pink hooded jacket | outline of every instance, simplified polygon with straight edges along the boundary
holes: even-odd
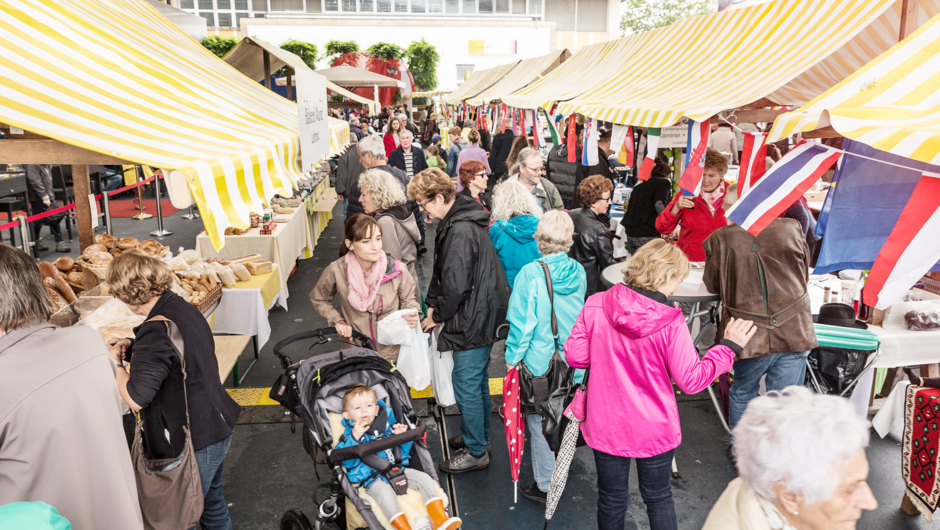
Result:
[[[671,380],[686,394],[695,394],[706,388],[719,375],[730,370],[735,353],[725,345],[714,346],[700,361],[680,309],[662,304],[635,292],[625,285],[619,283],[606,292],[595,294],[587,300],[564,346],[567,364],[576,368],[591,368],[588,385],[587,416],[581,427],[585,440],[591,448],[616,456],[644,458],[661,454],[677,447],[682,442],[677,405]]]

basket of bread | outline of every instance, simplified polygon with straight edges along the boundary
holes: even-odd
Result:
[[[46,262],[39,262],[38,267],[48,294],[53,304],[53,313],[66,307],[84,293],[82,269],[69,257],[63,256],[54,263]]]
[[[185,276],[179,276],[179,287],[182,291],[174,289],[175,292],[184,298],[201,312],[205,312],[222,297],[222,284],[218,275],[209,271],[202,274],[198,274],[194,272],[187,273]]]
[[[260,254],[254,254],[230,260],[211,259],[203,260],[196,250],[182,250],[167,262],[168,266],[180,279],[180,283],[175,292],[204,312],[221,297],[222,287],[234,287],[239,282],[249,281],[252,276],[273,272],[273,263],[262,260]]]
[[[82,267],[89,270],[101,279],[105,279],[108,266],[113,258],[129,250],[138,249],[153,257],[162,258],[170,249],[152,238],[141,242],[134,238],[117,238],[106,233],[95,236],[95,243],[85,248],[78,261]]]

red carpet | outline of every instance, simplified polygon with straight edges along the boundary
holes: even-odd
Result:
[[[110,201],[111,218],[130,218],[140,213],[134,206],[134,200]],[[169,199],[164,199],[161,204],[163,217],[166,217],[178,211],[178,209],[173,207]],[[145,213],[156,215],[156,200],[143,200]]]

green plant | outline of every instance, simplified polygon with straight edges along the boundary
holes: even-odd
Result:
[[[622,36],[646,32],[669,25],[678,20],[715,12],[717,11],[717,5],[715,0],[625,0],[621,5],[622,15],[620,25]]]
[[[403,58],[405,54],[405,50],[399,46],[390,43],[380,42],[371,46],[367,49],[367,53],[371,56],[386,61],[399,59]]]
[[[331,63],[338,57],[347,53],[359,52],[359,45],[354,41],[345,41],[331,40],[326,44],[325,51],[327,61]]]
[[[301,58],[306,65],[312,69],[316,69],[316,62],[318,59],[318,50],[316,45],[309,43],[293,39],[289,39],[280,45],[281,48],[295,54]]]
[[[436,74],[439,59],[440,55],[434,46],[422,38],[421,40],[412,42],[404,53],[408,63],[408,68],[414,78],[416,86],[419,91],[430,91],[437,88],[438,82]]]
[[[201,44],[207,49],[221,59],[238,44],[235,39],[230,37],[210,36],[201,40]]]

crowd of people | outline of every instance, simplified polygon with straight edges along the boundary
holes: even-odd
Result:
[[[581,429],[597,468],[597,527],[622,530],[629,502],[630,461],[635,460],[640,492],[652,530],[679,528],[670,479],[674,453],[682,441],[674,384],[684,393],[696,394],[733,369],[728,417],[733,430],[731,453],[739,472],[709,514],[705,529],[846,529],[877,504],[866,483],[868,426],[842,398],[813,394],[803,388],[806,356],[816,345],[806,288],[811,255],[801,208],[753,236],[724,217],[738,192],[724,180],[729,158],[714,148],[707,151],[700,195],[673,195],[670,166],[658,156],[650,179],[635,186],[623,221],[628,240],[614,238],[609,215],[617,178],[611,163],[610,131],[600,130],[598,165],[581,164],[582,141],[559,143],[544,156],[527,136],[476,130],[472,122],[446,129],[449,148],[440,145],[443,122],[433,112],[420,124],[387,107],[375,118],[348,116],[354,144],[336,161],[336,191],[343,202],[344,234],[338,258],[327,266],[309,296],[314,308],[342,337],[369,336],[381,357],[396,362],[401,346],[378,343],[377,322],[402,309],[408,326],[437,334],[438,349],[453,352],[452,384],[461,419],[459,434],[447,440],[454,452],[437,467],[448,475],[476,472],[489,467],[492,444],[489,367],[494,344],[505,339],[505,365],[540,378],[558,355],[589,395]],[[240,410],[219,382],[211,330],[200,313],[171,291],[173,273],[162,261],[132,250],[115,258],[107,271],[112,294],[145,320],[131,340],[116,337],[106,341],[86,327],[58,328],[47,323],[50,309],[42,278],[28,255],[0,244],[0,289],[9,294],[0,305],[0,374],[16,374],[0,387],[0,504],[39,498],[50,503],[77,528],[140,528],[149,517],[185,517],[186,506],[140,507],[134,471],[146,459],[172,462],[186,454],[203,487],[198,525],[206,529],[232,528],[222,488],[222,469]],[[699,353],[685,320],[690,310],[669,301],[694,266],[703,267],[705,286],[722,297],[720,322]],[[346,393],[343,444],[356,445],[403,430],[389,411],[381,432],[363,429],[388,406],[365,386]],[[519,488],[526,498],[545,503],[556,463],[537,408],[524,406],[534,481]],[[349,463],[349,478],[367,488],[397,530],[411,528],[396,511],[392,489],[359,461]],[[457,529],[461,520],[447,516],[432,480],[409,474],[427,504],[433,528]],[[619,245],[629,250],[619,283],[609,287],[601,280]],[[121,424],[125,406],[144,420],[133,433]],[[431,228],[433,244],[428,271],[419,262]],[[679,228],[677,244],[664,239]],[[768,393],[758,398],[762,378]]]

